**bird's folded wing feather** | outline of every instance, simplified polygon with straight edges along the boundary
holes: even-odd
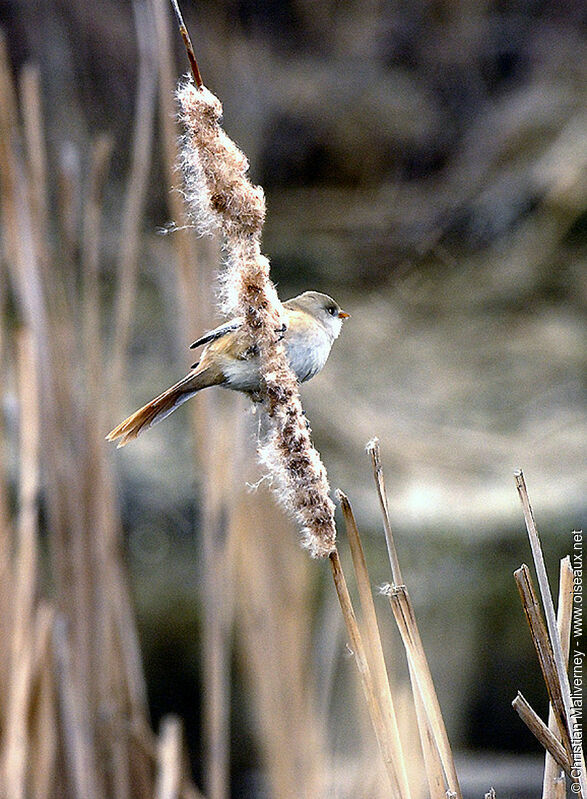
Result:
[[[220,338],[231,332],[238,330],[242,324],[242,318],[237,318],[224,323],[211,331],[206,332],[206,333],[190,345],[190,349],[192,349],[207,344]]]

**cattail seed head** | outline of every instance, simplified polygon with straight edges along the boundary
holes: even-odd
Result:
[[[184,131],[181,160],[184,176],[184,193],[190,216],[200,233],[221,232],[225,250],[225,267],[220,278],[220,308],[226,315],[234,314],[243,318],[242,335],[259,358],[261,375],[259,398],[264,415],[259,445],[260,458],[274,478],[273,483],[280,501],[301,526],[303,543],[314,557],[327,557],[335,547],[334,505],[330,497],[326,470],[311,440],[309,428],[302,408],[297,380],[288,363],[284,347],[276,333],[282,326],[283,308],[271,279],[269,261],[261,254],[260,245],[265,212],[265,200],[262,188],[251,184],[246,175],[249,165],[245,156],[219,126],[223,108],[220,102],[206,87],[197,88],[189,77],[179,84],[177,95]]]

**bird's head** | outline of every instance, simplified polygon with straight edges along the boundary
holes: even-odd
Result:
[[[285,303],[288,307],[306,312],[324,326],[333,339],[338,337],[340,333],[343,321],[351,315],[341,309],[337,302],[327,295],[316,291],[307,291],[290,300]]]

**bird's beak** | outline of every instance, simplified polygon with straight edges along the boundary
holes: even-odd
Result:
[[[338,314],[338,318],[344,319],[350,317],[350,314],[341,310]]]

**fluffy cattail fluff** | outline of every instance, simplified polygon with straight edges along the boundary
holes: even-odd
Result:
[[[220,101],[204,87],[199,88],[189,78],[180,84],[177,94],[184,131],[181,148],[186,200],[193,222],[201,233],[221,231],[226,253],[226,267],[221,277],[221,310],[228,315],[237,315],[244,319],[244,331],[259,354],[262,381],[261,402],[264,414],[259,452],[262,461],[274,476],[280,501],[302,526],[303,542],[314,557],[327,556],[333,551],[335,543],[334,505],[330,497],[326,470],[312,442],[300,399],[297,380],[288,364],[283,345],[277,341],[283,309],[269,275],[269,262],[261,253],[261,236],[265,213],[263,189],[252,185],[246,176],[249,162],[218,124],[223,110]]]

